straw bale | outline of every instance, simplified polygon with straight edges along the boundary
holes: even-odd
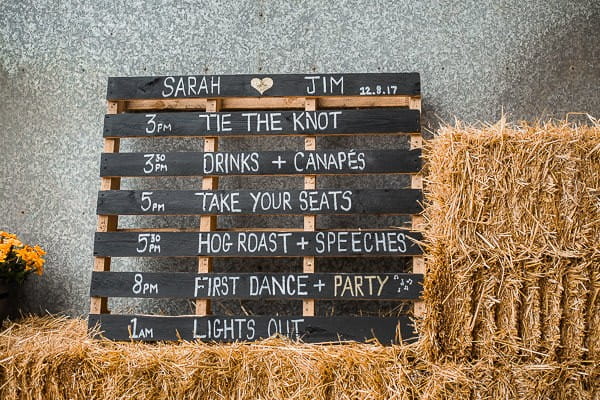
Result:
[[[498,276],[498,302],[496,305],[496,313],[497,329],[493,349],[512,357],[518,353],[518,349],[511,345],[518,337],[520,325],[524,320],[520,314],[520,310],[524,309],[529,304],[526,298],[522,298],[521,294],[527,290],[527,283],[528,270],[519,263],[512,263],[507,265],[504,271],[500,268],[496,268],[495,271]],[[532,292],[535,293],[535,288],[531,287]],[[535,328],[534,325],[527,328]]]
[[[521,335],[523,343],[523,347],[538,352],[541,350],[541,335],[542,337],[541,324],[541,268],[540,263],[531,263],[531,266],[525,265],[524,271],[522,293],[523,295],[520,316],[519,314],[520,327],[519,331]],[[518,340],[518,336],[514,335],[513,340]],[[520,301],[517,294],[516,302]]]
[[[476,382],[473,394],[475,399],[526,399],[530,400],[561,399],[592,399],[594,385],[598,377],[598,368],[589,365],[562,363],[550,363],[546,364],[528,363],[521,364],[517,363],[493,365],[482,363],[474,364],[472,378]]]
[[[597,399],[593,397],[598,393],[598,386],[600,370],[598,366],[579,363],[491,363],[487,361],[465,362],[431,363],[426,366],[428,376],[423,383],[418,399],[439,400],[487,400],[510,399],[545,400],[549,399],[564,400],[570,399],[585,400]]]
[[[387,399],[416,400],[467,399],[471,400],[514,399],[600,400],[600,125],[576,126],[567,123],[509,126],[502,120],[494,125],[474,127],[459,125],[444,128],[426,147],[425,236],[427,274],[424,284],[425,318],[417,322],[421,339],[414,345],[382,346],[374,342],[324,346],[296,343],[278,337],[254,343],[212,344],[195,342],[165,343],[119,343],[89,338],[85,320],[56,317],[30,317],[7,325],[0,333],[0,399],[95,399]]]
[[[500,279],[498,269],[492,268],[485,264],[478,271],[475,277],[474,293],[476,297],[472,299],[474,311],[472,320],[473,326],[473,353],[476,358],[487,359],[491,359],[495,357],[495,335],[497,331],[496,318],[496,309],[499,302],[498,295]]]
[[[588,297],[588,275],[587,277],[588,263],[584,261],[572,262],[564,276],[564,281],[563,285],[565,289],[564,293],[563,314],[563,323],[561,333],[561,345],[562,349],[561,356],[564,359],[579,359],[583,355],[584,349],[584,341],[586,317],[585,313],[585,309]]]
[[[561,330],[563,288],[561,279],[565,268],[564,261],[554,260],[546,262],[546,271],[541,281],[541,308],[542,330],[541,347],[539,351],[544,350],[550,359],[555,359],[557,356],[557,352],[560,346]]]
[[[288,340],[273,338],[251,344],[161,343],[154,344],[136,343],[122,343],[91,339],[87,333],[85,321],[76,319],[31,317],[10,325],[0,336],[1,385],[0,399],[137,399],[141,398],[170,399],[224,398],[229,399],[324,399],[328,398],[401,399],[412,399],[418,392],[420,381],[411,360],[415,359],[414,346],[383,346],[373,343],[324,346],[294,343]]]
[[[440,359],[446,354],[451,354],[457,357],[465,358],[471,354],[475,319],[471,316],[476,313],[477,308],[472,308],[473,295],[475,282],[481,282],[481,279],[476,279],[476,262],[464,262],[443,253],[442,246],[437,248],[432,247],[432,252],[437,252],[428,256],[427,274],[424,283],[424,298],[426,306],[426,317],[421,322],[419,333],[422,344],[432,359]],[[466,264],[473,268],[458,268]],[[435,266],[431,260],[436,260]],[[481,292],[478,288],[477,292]]]
[[[600,262],[593,266],[590,281],[590,291],[587,318],[588,335],[587,336],[586,347],[589,353],[587,359],[599,362],[600,358]]]
[[[575,360],[592,356],[597,360],[597,353],[585,350],[597,342],[596,330],[597,310],[590,297],[597,293],[590,281],[600,262],[600,126],[595,121],[588,126],[577,126],[564,122],[510,126],[504,119],[493,125],[469,126],[458,124],[442,128],[437,136],[426,144],[425,228],[427,275],[424,287],[426,317],[420,324],[423,351],[433,360],[441,358],[494,360],[511,358]]]
[[[474,389],[475,383],[471,377],[470,366],[466,364],[456,363],[445,363],[443,364],[431,363],[427,365],[427,371],[428,375],[423,384],[419,399],[426,400],[463,400],[471,399]]]
[[[277,338],[254,343],[210,344],[182,342],[165,344],[123,343],[89,339],[85,320],[51,317],[31,317],[9,325],[0,335],[0,399],[59,400],[172,399],[361,399],[435,400],[550,399],[597,399],[600,370],[598,363],[570,362],[527,363],[496,361],[431,362],[421,353],[418,346],[382,346],[376,343],[331,345],[327,346],[296,343]]]

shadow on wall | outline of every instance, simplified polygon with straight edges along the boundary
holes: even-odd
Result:
[[[600,109],[593,109],[591,99],[580,94],[589,93],[592,86],[600,91],[600,46],[598,40],[600,36],[600,3],[596,3],[596,7],[588,18],[580,15],[570,22],[565,15],[565,22],[559,25],[549,27],[547,33],[543,32],[532,42],[522,42],[523,46],[514,50],[524,54],[521,64],[506,67],[507,88],[501,96],[502,104],[509,106],[505,111],[514,119],[522,119],[535,120],[551,118],[564,119],[568,112],[585,112],[599,117]]]

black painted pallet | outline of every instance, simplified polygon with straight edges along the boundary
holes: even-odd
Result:
[[[104,137],[174,137],[197,136],[242,136],[275,135],[367,135],[420,132],[419,111],[402,108],[382,108],[378,109],[303,111],[263,111],[199,113],[195,112],[155,113],[139,113],[106,115],[104,123]]]
[[[275,335],[280,335],[292,339],[312,343],[351,341],[363,341],[375,338],[382,344],[398,343],[399,339],[410,341],[416,339],[416,333],[409,318],[405,316],[394,318],[370,317],[316,317],[294,316],[167,316],[123,315],[97,314],[89,316],[89,327],[99,326],[103,336],[112,340],[156,341],[197,340],[208,342],[216,341],[220,342],[253,341],[268,338]]]
[[[422,250],[417,242],[423,239],[420,233],[404,230],[393,230],[329,231],[309,232],[287,231],[177,232],[148,231],[142,232],[99,232],[95,233],[94,256],[101,257],[196,257],[200,256],[223,257],[284,257],[331,256],[345,257],[352,256],[409,256],[422,254]]]
[[[255,299],[299,299],[310,298],[336,300],[342,299],[363,300],[371,299],[388,300],[416,300],[422,295],[422,275],[405,273],[315,273],[311,274],[297,273],[211,273],[207,274],[163,272],[93,272],[92,277],[90,295],[101,297],[168,298]]]
[[[111,77],[108,81],[107,100],[142,99],[195,98],[250,97],[337,96],[396,96],[401,95],[420,96],[420,78],[418,73],[345,74],[316,74],[304,75],[298,74],[212,75],[169,76],[153,77]]]
[[[281,190],[277,191],[267,190],[227,190],[209,191],[197,190],[193,191],[153,190],[137,191],[133,190],[103,191],[98,193],[97,213],[103,215],[278,215],[366,214],[387,215],[415,214],[421,212],[422,191],[413,189],[321,189],[317,190]]]
[[[102,177],[188,176],[271,175],[347,175],[370,174],[407,174],[418,173],[422,166],[420,149],[414,150],[343,150],[297,151],[225,152],[205,153],[201,152],[155,153],[102,153],[100,172]]]
[[[98,227],[94,248],[95,261],[90,294],[92,298],[89,326],[99,325],[105,337],[115,340],[156,340],[250,341],[278,334],[309,342],[365,341],[374,338],[385,344],[416,338],[409,317],[390,318],[338,316],[315,317],[311,310],[314,299],[349,300],[416,300],[421,296],[423,275],[388,271],[384,273],[314,273],[314,257],[407,256],[422,260],[421,236],[417,231],[397,229],[342,231],[316,231],[314,216],[324,214],[412,215],[420,213],[422,198],[418,175],[421,168],[420,131],[420,82],[418,73],[374,74],[246,75],[206,75],[118,78],[108,79],[109,113],[105,116],[103,153],[101,159],[102,188],[98,197]],[[196,300],[198,314],[210,311],[210,299],[298,299],[304,302],[304,316],[155,316],[106,314],[108,297],[161,298],[187,298]],[[212,257],[303,257],[303,273],[211,273]],[[316,149],[316,137],[324,135],[411,135],[411,150]],[[200,273],[150,272],[110,272],[111,257],[198,257]],[[216,230],[216,215],[304,215],[304,231],[262,230]],[[411,189],[316,188],[316,175],[396,174],[411,174]],[[304,175],[304,190],[217,190],[217,177],[233,175]],[[243,136],[266,140],[273,135],[296,135],[306,137],[304,150],[217,152],[218,137]],[[121,138],[194,137],[204,140],[204,152],[168,152],[118,153]],[[201,215],[199,231],[136,229],[118,230],[118,218],[122,215]],[[203,176],[203,190],[119,190],[121,177]]]

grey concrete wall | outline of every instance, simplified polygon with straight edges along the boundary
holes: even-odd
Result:
[[[495,121],[504,109],[513,120],[563,117],[570,111],[587,112],[600,117],[600,1],[590,1],[374,1],[215,1],[0,1],[0,228],[20,234],[25,240],[43,245],[48,251],[47,274],[29,281],[22,301],[25,310],[59,312],[75,315],[87,313],[97,190],[99,186],[98,170],[107,77],[134,75],[341,72],[383,72],[416,71],[421,72],[426,126],[434,128],[440,120]],[[184,312],[190,308],[183,302],[117,303],[113,307]],[[359,145],[375,147],[406,144],[390,137],[382,142],[332,140],[320,144],[325,147]],[[219,312],[262,311],[263,304],[230,303],[220,306]],[[275,143],[230,140],[223,145],[228,149],[267,148]],[[223,180],[224,187],[259,187],[266,182],[234,178]],[[407,183],[401,178],[393,180],[378,179],[360,182],[362,186],[389,187]],[[219,222],[225,226],[267,225],[265,220],[223,220]],[[321,226],[373,223],[368,219],[348,222],[337,219],[322,219]],[[167,261],[176,270],[195,270],[194,260]],[[268,180],[269,187],[300,186],[300,180]],[[383,261],[362,261],[351,268],[390,267]],[[170,149],[199,149],[199,142],[170,143]],[[349,268],[343,261],[321,263],[322,270]],[[219,270],[235,269],[246,261],[237,260],[216,266]],[[171,187],[198,185],[198,181],[177,180],[164,185]],[[196,218],[154,222],[196,225]],[[273,263],[252,261],[249,268],[275,268]],[[164,268],[164,263],[139,263],[144,270]],[[300,148],[301,142],[291,139],[274,145]],[[321,182],[325,186],[350,184],[340,178]],[[300,219],[277,221],[280,226],[300,226]],[[135,264],[125,261],[114,268],[129,269]],[[285,310],[285,305],[267,307],[269,312]],[[389,225],[403,221],[387,220],[375,222]],[[299,268],[298,260],[289,260],[291,268]],[[124,219],[122,223],[140,223],[139,219]],[[125,149],[142,149],[136,143]],[[154,141],[143,148],[159,147]],[[331,312],[328,304],[321,312]]]

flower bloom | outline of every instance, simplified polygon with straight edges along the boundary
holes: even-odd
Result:
[[[0,278],[22,282],[28,274],[34,272],[39,275],[43,274],[45,261],[42,257],[47,253],[38,245],[32,246],[23,244],[15,234],[11,234],[0,230]]]

